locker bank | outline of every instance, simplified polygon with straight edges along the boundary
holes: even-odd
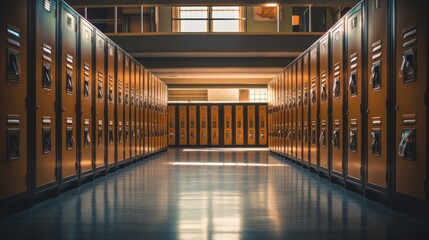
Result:
[[[46,238],[103,239],[135,238],[152,239],[333,239],[361,238],[376,239],[425,239],[429,236],[428,129],[428,3],[422,0],[272,1],[161,1],[16,0],[1,3],[0,106],[0,235],[2,239]]]

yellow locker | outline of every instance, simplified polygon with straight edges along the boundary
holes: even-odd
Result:
[[[232,145],[232,137],[233,139],[232,132],[232,106],[230,105],[225,105],[224,108],[224,145]]]
[[[267,106],[265,105],[260,105],[259,104],[258,109],[259,117],[258,115],[259,121],[258,120],[259,127],[259,145],[267,145],[268,141],[267,140]]]
[[[309,124],[310,138],[310,162],[311,162],[310,166],[313,170],[318,171],[319,164],[318,157],[318,129],[319,123],[318,110],[319,104],[318,97],[319,93],[318,92],[319,88],[318,65],[318,47],[316,43],[311,47],[310,54],[310,84],[309,88],[310,92],[309,98],[310,110],[310,120]]]
[[[255,109],[255,105],[248,105],[247,110],[247,145],[252,146],[256,144],[256,125],[257,121],[256,120]]]
[[[211,108],[211,145],[219,145],[219,106],[215,105],[213,105],[209,108]]]
[[[173,146],[176,145],[176,124],[175,120],[176,112],[176,106],[170,105],[172,106],[168,106],[168,144],[169,146]]]
[[[189,105],[189,145],[197,145],[197,116],[196,112],[197,108],[195,105],[191,105],[190,107]]]
[[[328,112],[329,108],[330,84],[329,86],[330,81],[329,68],[329,50],[330,46],[329,39],[329,31],[319,41],[319,76],[320,82],[319,91],[320,121],[319,144],[319,170],[328,175],[329,157],[329,150],[330,146],[329,141],[329,133],[331,132],[329,124],[329,119],[330,113]]]
[[[184,146],[188,145],[187,144],[187,106],[185,105],[180,105],[179,108],[179,145]]]
[[[309,124],[310,122],[309,115],[310,107],[309,109],[310,104],[309,93],[310,88],[309,75],[309,53],[305,52],[303,56],[303,111],[303,138],[302,136],[303,142],[303,164],[309,166],[310,162],[310,156],[309,158],[310,150],[309,146],[310,142],[309,140],[310,138],[310,128]]]
[[[199,145],[204,146],[208,145],[208,106],[204,105],[203,105],[199,107],[199,117],[200,125],[199,130],[200,134],[200,141]]]
[[[235,144],[238,145],[243,145],[244,143],[244,126],[243,119],[243,106],[241,105],[236,105],[235,108],[235,129],[236,135]]]

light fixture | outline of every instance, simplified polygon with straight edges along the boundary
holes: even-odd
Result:
[[[278,3],[268,3],[263,6],[270,7],[277,7],[278,5]]]

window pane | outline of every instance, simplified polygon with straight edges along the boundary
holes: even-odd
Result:
[[[208,18],[208,7],[180,7],[180,18]]]
[[[213,23],[213,32],[239,32],[240,28],[239,20],[215,20],[211,23]]]
[[[207,20],[181,20],[180,23],[180,31],[183,32],[207,32]]]
[[[239,7],[212,7],[212,17],[215,18],[239,18],[240,16],[239,11]]]

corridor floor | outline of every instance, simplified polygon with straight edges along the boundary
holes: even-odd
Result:
[[[220,239],[224,240],[245,239],[429,239],[429,223],[392,210],[382,204],[366,199],[360,195],[349,191],[294,164],[269,154],[266,149],[254,150],[226,149],[208,150],[172,149],[158,156],[132,165],[75,189],[0,221],[0,239],[194,239],[209,240]]]

